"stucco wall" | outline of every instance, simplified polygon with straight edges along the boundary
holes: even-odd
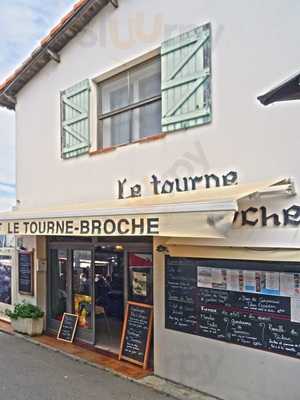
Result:
[[[300,4],[295,0],[238,1],[221,2],[217,0],[191,0],[187,2],[161,1],[122,0],[118,9],[108,6],[88,25],[86,29],[62,51],[60,64],[51,61],[18,95],[17,114],[17,199],[21,202],[20,207],[42,207],[55,204],[86,202],[115,198],[117,180],[126,177],[133,183],[145,183],[152,173],[162,176],[181,176],[200,175],[204,172],[225,172],[233,169],[239,171],[239,180],[245,182],[280,176],[294,176],[299,182],[298,147],[294,145],[298,134],[298,103],[281,104],[265,108],[258,103],[256,97],[296,72],[299,62],[297,50],[299,33],[298,14]],[[209,125],[168,135],[165,139],[150,143],[129,145],[112,152],[91,157],[87,156],[65,161],[60,159],[60,111],[59,92],[86,78],[93,78],[160,45],[163,40],[207,22],[211,22],[213,39],[212,55],[213,122]],[[95,137],[95,117],[92,124]]]

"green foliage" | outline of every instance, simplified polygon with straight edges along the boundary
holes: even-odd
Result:
[[[43,317],[44,316],[44,312],[42,311],[40,307],[24,302],[21,304],[17,304],[14,309],[14,311],[8,310],[8,308],[5,312],[6,315],[12,319],[16,320],[16,319],[20,318],[29,319],[33,319],[35,320]]]

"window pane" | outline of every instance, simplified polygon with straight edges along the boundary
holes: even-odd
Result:
[[[113,117],[103,120],[103,146],[104,148],[117,145],[129,143],[130,141],[130,120],[131,112],[124,112]]]
[[[65,311],[66,313],[67,297],[66,285],[67,279],[67,252],[64,250],[51,250],[51,264],[50,268],[51,280],[51,284],[50,291],[51,289],[50,312],[50,318],[60,321],[62,318]]]
[[[92,292],[91,287],[92,280],[91,257],[91,251],[87,250],[73,250],[73,279],[74,311],[79,317],[78,324],[80,328],[85,328],[92,329],[92,322],[91,318],[92,310]]]
[[[11,257],[1,257],[0,262],[0,302],[3,303],[10,305],[11,303]]]
[[[160,95],[161,91],[161,71],[160,60],[158,59],[153,62],[147,63],[133,72],[130,73],[130,83],[133,93],[133,101],[134,103]]]
[[[161,133],[161,101],[158,101],[147,105],[133,111],[133,126],[134,140],[136,140],[149,136]]]
[[[108,82],[103,84],[101,90],[102,114],[110,112],[128,105],[129,103],[128,75],[124,73],[121,77],[110,80]]]

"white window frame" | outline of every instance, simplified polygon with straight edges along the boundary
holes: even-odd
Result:
[[[136,110],[142,107],[156,102],[161,101],[161,92],[156,96],[142,100],[106,113],[102,113],[101,87],[109,80],[120,77],[127,74],[133,73],[148,63],[154,62],[160,58],[160,47],[150,52],[108,72],[93,80],[97,85],[97,96],[98,100],[97,105],[97,121],[98,125],[97,134],[97,149],[99,150],[106,149],[103,144],[103,121],[116,115],[120,115],[126,112]],[[142,138],[133,137],[131,132],[130,140],[127,144],[133,143],[144,139]],[[160,132],[156,132],[145,138],[150,138],[159,134],[161,134],[161,129]],[[122,144],[118,144],[111,147],[123,146]],[[134,123],[133,119],[131,123]]]

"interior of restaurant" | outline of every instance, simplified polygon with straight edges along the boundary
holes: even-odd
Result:
[[[76,338],[111,353],[118,353],[120,345],[124,318],[127,302],[131,301],[153,305],[153,267],[152,244],[149,240],[137,242],[130,241],[126,242],[108,241],[98,242],[93,240],[88,243],[73,243],[60,239],[59,242],[48,242],[49,261],[48,280],[48,297],[47,328],[49,332],[56,333],[64,313],[73,313],[78,315],[78,326]]]

